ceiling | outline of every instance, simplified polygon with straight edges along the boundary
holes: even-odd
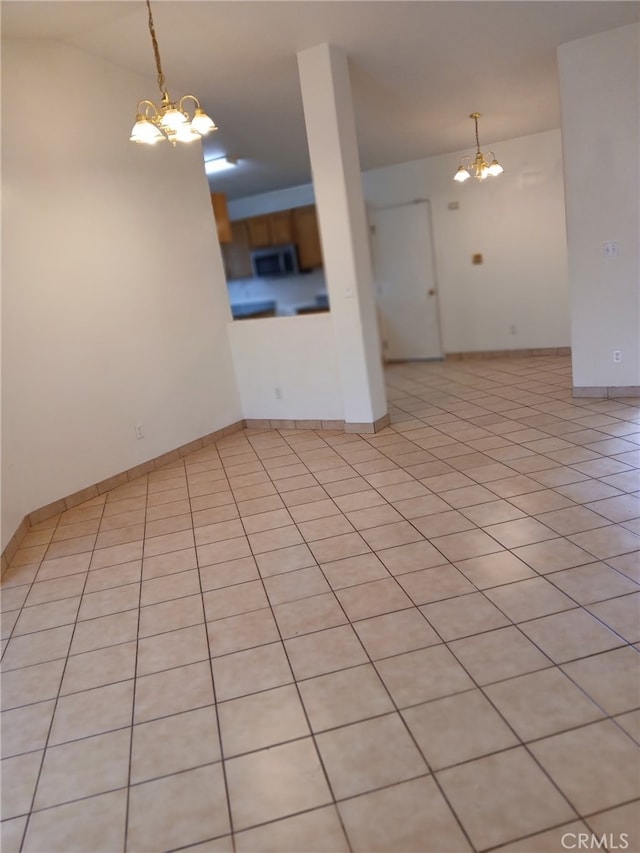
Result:
[[[241,168],[211,178],[211,187],[235,198],[310,182],[311,178],[296,57],[298,51],[329,41],[348,54],[362,170],[475,147],[470,112],[480,111],[480,143],[490,143],[560,127],[560,113],[556,58],[557,45],[640,20],[638,2],[601,0],[501,0],[497,2],[442,0],[169,0],[154,0],[152,9],[167,86],[173,97],[194,92],[221,129],[205,139],[205,159],[229,154],[241,159]],[[148,78],[139,96],[158,101],[153,55],[144,0],[45,0],[2,0],[2,38],[51,38],[91,53]],[[132,125],[136,109],[131,103]]]

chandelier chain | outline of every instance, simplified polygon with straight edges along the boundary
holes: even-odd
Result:
[[[477,146],[477,151],[480,152],[479,138],[478,123],[478,116],[474,114],[475,128],[475,134]]]
[[[159,87],[163,95],[167,94],[166,87],[166,83],[162,68],[158,44],[155,32],[153,19],[149,0],[146,0],[146,3],[149,15],[148,22],[155,58],[156,66],[158,74],[157,78]]]

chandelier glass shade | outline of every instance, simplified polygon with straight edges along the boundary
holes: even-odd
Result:
[[[461,158],[459,166],[453,177],[455,181],[462,182],[466,181],[469,177],[474,177],[479,180],[484,180],[488,177],[493,177],[501,174],[504,170],[492,152],[488,152],[486,156],[480,150],[478,130],[478,119],[481,113],[472,113],[469,117],[473,119],[475,123],[475,131],[477,151],[474,157],[465,155]]]
[[[150,4],[149,0],[145,0],[148,11],[148,22],[155,58],[158,83],[162,98],[159,106],[145,98],[138,103],[136,120],[131,132],[130,141],[152,145],[167,139],[175,146],[177,142],[192,142],[217,129],[212,119],[205,113],[196,97],[190,94],[185,95],[177,102],[172,101],[167,89],[161,63]]]

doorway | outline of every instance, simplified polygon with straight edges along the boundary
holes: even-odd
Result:
[[[423,360],[441,359],[443,354],[432,236],[430,203],[426,199],[410,203],[374,209],[373,214],[373,261],[376,296],[379,311],[384,356],[387,361]]]

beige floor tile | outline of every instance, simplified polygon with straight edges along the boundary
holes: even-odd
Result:
[[[200,584],[198,571],[194,569],[147,580],[143,580],[140,600],[141,606],[154,604],[200,593]]]
[[[312,739],[305,739],[227,760],[226,769],[231,811],[235,829],[240,830],[320,806],[328,804],[332,799]],[[269,784],[264,784],[265,779],[269,779]]]
[[[127,796],[124,789],[91,797],[34,813],[30,820],[23,850],[28,851],[51,851],[51,853],[67,853],[72,850],[96,850],[100,849],[119,850],[124,849]]]
[[[625,714],[619,715],[614,718],[616,723],[634,739],[640,745],[640,710],[635,710]]]
[[[24,605],[28,607],[81,595],[85,584],[86,576],[82,573],[60,578],[49,580],[36,581],[31,587],[24,590],[25,596],[22,601],[15,601],[10,609]],[[3,610],[6,603],[5,596],[11,596],[9,591],[3,591]],[[11,592],[14,596],[21,590],[13,589]]]
[[[640,776],[638,772],[638,751],[631,740],[610,721],[605,720],[542,740],[530,745],[531,751],[561,790],[581,813],[585,814],[617,806],[640,795]]]
[[[576,603],[559,590],[545,578],[539,577],[507,584],[486,590],[485,595],[515,623],[576,607]],[[555,579],[557,575],[550,576]]]
[[[230,539],[197,547],[198,563],[201,566],[211,565],[250,556],[251,552],[248,540],[246,536],[242,536],[234,539]]]
[[[256,560],[261,577],[268,577],[277,574],[311,566],[316,565],[316,560],[306,544],[294,546],[260,554],[256,556]]]
[[[630,495],[620,495],[620,496],[608,498],[590,503],[588,504],[588,508],[609,520],[617,523],[640,517],[640,498]]]
[[[282,644],[278,642],[234,653],[213,659],[212,666],[217,701],[219,702],[279,686],[293,681],[288,661]]]
[[[333,593],[326,593],[307,598],[274,606],[273,611],[283,639],[338,626],[344,624],[348,621],[338,601]]]
[[[133,561],[130,563],[126,563],[116,566],[107,567],[103,569],[92,570],[88,575],[84,589],[84,593],[92,593],[110,588],[139,582],[141,578],[142,561]]]
[[[398,714],[394,713],[322,733],[316,736],[316,741],[333,790],[338,800],[428,773],[427,766],[406,730]]]
[[[509,620],[481,593],[472,593],[425,605],[420,609],[432,626],[445,641],[466,637],[482,632],[505,626],[510,624]]]
[[[294,524],[285,526],[253,534],[249,534],[249,541],[253,553],[256,554],[301,544],[303,540],[302,536],[298,529]]]
[[[242,522],[238,519],[223,521],[197,527],[194,532],[196,546],[206,545],[211,543],[218,542],[243,536],[245,532]]]
[[[385,504],[385,499],[376,491],[370,488],[366,488],[361,491],[356,492],[334,497],[333,501],[339,508],[342,512],[346,513],[378,505]]]
[[[83,595],[78,616],[80,621],[108,615],[119,612],[138,608],[140,601],[140,583],[133,583]]]
[[[254,556],[246,557],[200,568],[200,579],[203,592],[259,579],[259,574]]]
[[[432,769],[436,770],[517,745],[518,740],[479,690],[472,690],[406,709],[401,713]]]
[[[610,524],[607,519],[583,506],[576,506],[547,512],[537,515],[538,520],[562,536],[594,529]]]
[[[633,552],[638,552],[640,548],[640,537],[618,525],[609,525],[608,527],[604,527],[582,533],[578,533],[570,536],[570,540],[599,559],[603,559]]]
[[[547,526],[532,518],[523,518],[488,526],[484,529],[487,533],[507,548],[511,549],[555,538],[557,534]]]
[[[209,659],[208,641],[204,623],[202,624],[184,628],[140,639],[138,643],[137,662],[137,676],[143,676],[155,672],[182,666]]]
[[[313,731],[317,732],[394,711],[393,705],[380,679],[372,665],[366,665],[321,676],[301,682],[299,688]]]
[[[139,723],[201,707],[211,705],[214,700],[213,686],[209,662],[201,662],[160,672],[137,678],[135,688],[135,709],[134,722]]]
[[[140,608],[138,636],[142,638],[204,623],[204,614],[202,596],[194,595]]]
[[[413,518],[411,522],[425,537],[432,538],[444,535],[473,529],[475,525],[467,518],[458,511],[451,510],[451,511],[437,513],[425,516]]]
[[[132,718],[134,683],[132,679],[60,697],[55,710],[49,744],[56,745],[126,727],[131,725]]]
[[[472,530],[432,539],[432,544],[449,560],[454,562],[497,552],[503,550],[502,545],[481,530]]]
[[[0,771],[2,778],[1,803],[1,810],[3,821],[29,812],[42,762],[43,751],[35,751],[9,758],[4,758],[0,763]]]
[[[74,625],[67,625],[11,638],[3,657],[3,670],[6,671],[66,657],[69,649]]]
[[[0,697],[3,711],[9,709],[53,698],[57,696],[65,664],[64,658],[54,661],[27,667],[11,671],[2,671]]]
[[[280,743],[309,736],[310,732],[296,687],[291,684],[219,703],[218,711],[225,754],[225,758],[265,748]]]
[[[347,853],[350,849],[334,806],[327,806],[235,834],[236,850],[240,853],[255,853],[258,849],[264,853],[299,853],[312,850],[316,853]]]
[[[71,556],[45,560],[41,563],[37,573],[37,578],[41,580],[58,577],[61,577],[78,572],[84,572],[88,570],[93,555],[90,552]],[[3,580],[3,586],[6,581],[7,577],[17,570],[9,569]],[[30,566],[27,566],[23,568],[29,570]],[[24,570],[20,568],[20,573]]]
[[[540,618],[530,622],[520,623],[521,630],[556,663],[564,663],[574,659],[581,658],[611,649],[623,644],[623,640],[613,633],[587,612],[581,609],[575,609],[569,611]]]
[[[409,596],[412,602],[417,605],[421,605],[469,593],[475,591],[473,586],[453,565],[444,565],[400,575],[396,579]]]
[[[267,607],[269,603],[261,581],[255,580],[207,592],[203,596],[205,612],[207,621],[212,621]]]
[[[50,747],[46,751],[35,799],[35,808],[40,809],[126,786],[128,778],[130,742],[130,729],[128,728],[81,740]],[[69,773],[69,766],[74,768],[73,773]]]
[[[615,568],[640,585],[640,562],[637,553],[633,553],[622,555],[607,559],[607,564]]]
[[[286,651],[297,680],[311,677],[368,662],[367,657],[351,625],[345,625],[285,640]]]
[[[312,553],[318,563],[322,563],[358,555],[370,551],[369,547],[359,533],[354,532],[330,537],[312,542],[309,546]]]
[[[568,846],[575,844],[577,850],[578,837],[580,833],[586,834],[588,840],[590,836],[589,830],[584,822],[574,821],[541,833],[537,833],[520,840],[495,848],[496,853],[535,853],[555,853],[563,849],[562,844],[563,839]]]
[[[229,820],[222,769],[220,762],[174,775],[136,785],[131,788],[128,827],[128,848],[132,850],[166,850],[227,834],[229,830]]]
[[[244,530],[247,534],[251,534],[278,528],[292,524],[292,518],[289,512],[283,508],[272,510],[247,516],[243,521]]]
[[[593,555],[586,551],[567,539],[559,538],[520,547],[515,549],[514,554],[540,574],[544,574],[593,562]]]
[[[624,647],[566,664],[562,668],[566,674],[609,714],[616,714],[640,707],[640,657],[631,647]]]
[[[411,609],[381,615],[358,622],[354,627],[369,655],[374,660],[415,650],[440,643],[440,638],[417,609]]]
[[[444,792],[476,847],[482,849],[498,845],[570,820],[575,817],[575,813],[532,759],[523,748],[516,748],[441,771],[437,775]]]
[[[75,623],[80,603],[80,596],[28,607],[24,607],[21,611],[15,611],[17,618],[12,634],[13,637],[68,625]],[[7,637],[12,630],[6,630],[10,618],[8,614],[2,614],[3,634]]]
[[[47,701],[29,706],[5,711],[0,715],[0,738],[2,745],[2,757],[6,758],[35,750],[42,750],[45,746],[54,709],[54,701]]]
[[[609,810],[588,818],[588,823],[592,831],[600,838],[604,835],[610,839],[610,849],[615,849],[613,845],[617,844],[619,848],[625,843],[628,850],[640,849],[640,810],[638,801]]]
[[[553,583],[581,604],[591,604],[596,602],[639,591],[638,585],[620,573],[602,563],[593,563],[553,574],[550,579]]]
[[[535,577],[534,572],[521,560],[509,551],[501,551],[493,554],[472,558],[466,560],[456,561],[456,566],[478,589],[485,589],[527,578]]]
[[[273,576],[265,579],[264,583],[270,603],[275,605],[332,591],[323,574],[318,567],[311,567]]]
[[[370,528],[402,521],[403,516],[388,504],[384,504],[357,510],[347,513],[347,517],[355,529],[360,530],[365,530]]]
[[[22,845],[22,841],[27,821],[27,816],[4,820],[0,824],[0,841],[1,849],[6,853],[20,853]]]
[[[355,621],[410,607],[412,606],[412,602],[395,579],[387,578],[336,591],[337,597],[350,620]]]
[[[441,565],[446,561],[440,551],[426,540],[377,551],[378,556],[393,576]]]
[[[450,509],[450,505],[435,494],[429,494],[421,497],[409,498],[395,501],[393,505],[398,512],[407,519],[411,520],[426,516],[443,514]]]
[[[423,541],[424,537],[412,524],[406,521],[402,521],[390,524],[386,524],[378,527],[373,527],[360,531],[363,538],[374,551],[391,548],[415,542]]]
[[[143,541],[139,541],[102,548],[93,552],[90,563],[90,569],[99,569],[123,563],[128,563],[132,561],[141,559],[143,552]]]
[[[279,633],[271,609],[266,608],[218,620],[207,624],[211,658],[273,642],[279,640]]]
[[[97,618],[76,624],[70,651],[74,655],[136,640],[138,628],[138,613],[137,609]]]
[[[289,518],[292,518],[299,525],[305,522],[326,518],[339,514],[339,510],[334,501],[328,498],[293,507],[288,511]]]
[[[388,577],[388,572],[386,568],[377,556],[373,552],[322,564],[321,568],[331,587],[336,590]]]
[[[118,645],[70,656],[67,663],[60,691],[63,695],[129,679],[133,677],[135,672],[136,642],[127,642]]]
[[[473,688],[473,683],[463,668],[445,646],[439,645],[380,660],[375,664],[377,669],[398,707],[403,708]]]
[[[220,760],[220,748],[215,707],[209,706],[133,726],[131,762],[131,783],[135,783],[179,772]]]
[[[451,650],[480,685],[484,685],[497,681],[548,667],[552,662],[514,627],[505,627],[473,637],[453,641],[450,645]]]
[[[556,667],[524,675],[495,684],[485,688],[486,694],[522,739],[527,741],[546,736],[599,719],[603,716],[602,711],[595,705]]]
[[[195,547],[188,548],[145,558],[143,562],[143,572],[142,576],[145,581],[155,578],[197,568],[197,560]]]
[[[401,851],[420,853],[462,853],[471,849],[447,803],[432,779],[423,777],[340,802],[338,807],[346,830],[354,850],[381,853],[397,853]]]
[[[593,615],[630,643],[640,642],[640,621],[639,617],[640,607],[640,593],[632,594],[594,604],[587,608]]]
[[[342,515],[336,514],[307,521],[300,522],[298,526],[302,535],[307,542],[311,542],[353,532],[353,525]],[[302,506],[311,506],[318,502],[314,502],[314,504],[308,504]]]
[[[537,515],[541,513],[546,513],[574,506],[574,503],[567,497],[555,490],[549,489],[542,490],[510,498],[510,502],[528,515]]]

